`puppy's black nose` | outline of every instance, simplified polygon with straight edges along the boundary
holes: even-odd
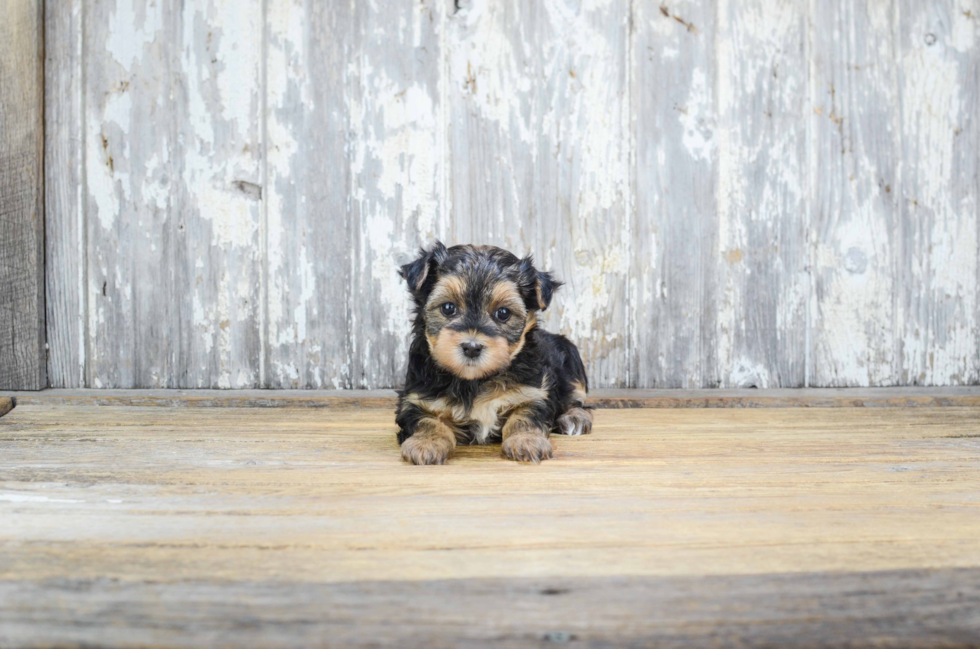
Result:
[[[475,359],[479,357],[484,349],[484,345],[474,341],[466,341],[460,344],[465,356],[471,359]]]

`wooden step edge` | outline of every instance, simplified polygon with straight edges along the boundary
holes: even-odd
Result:
[[[604,409],[643,408],[767,408],[844,407],[980,407],[980,386],[930,388],[812,388],[759,390],[755,389],[659,390],[601,389],[589,393],[589,405]],[[0,393],[0,398],[21,405],[85,405],[108,406],[211,407],[281,407],[349,409],[358,408],[395,408],[397,398],[394,390],[247,390],[237,391],[215,390],[133,390],[49,389],[36,392]]]

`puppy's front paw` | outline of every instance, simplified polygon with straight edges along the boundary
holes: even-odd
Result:
[[[519,432],[511,435],[502,442],[502,453],[505,457],[517,461],[537,463],[553,457],[553,447],[550,441],[542,432]]]
[[[445,438],[429,435],[422,436],[416,435],[405,440],[401,445],[402,457],[407,461],[416,465],[444,464],[452,455],[454,449],[451,441]]]
[[[558,418],[557,425],[557,429],[561,434],[573,436],[590,434],[592,426],[592,415],[590,411],[583,408],[573,407]]]

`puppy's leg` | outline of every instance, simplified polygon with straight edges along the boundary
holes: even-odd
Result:
[[[589,434],[592,427],[592,412],[584,408],[574,405],[557,419],[557,428],[556,432],[565,435],[575,436]]]
[[[456,437],[454,431],[447,425],[438,419],[430,417],[424,417],[418,420],[413,434],[402,442],[401,447],[402,457],[407,461],[417,465],[444,464],[453,454],[456,446]]]
[[[553,447],[548,438],[548,426],[542,420],[542,414],[535,407],[523,407],[514,411],[508,418],[502,429],[502,454],[506,457],[516,461],[531,462],[536,464],[543,460],[553,458]]]

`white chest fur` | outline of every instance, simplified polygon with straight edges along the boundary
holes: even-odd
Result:
[[[487,382],[468,409],[461,403],[442,398],[430,401],[409,397],[410,401],[443,420],[450,420],[458,429],[471,431],[474,443],[485,444],[490,437],[498,433],[504,422],[503,416],[522,407],[548,398],[547,384],[540,387],[508,384],[501,382]]]

